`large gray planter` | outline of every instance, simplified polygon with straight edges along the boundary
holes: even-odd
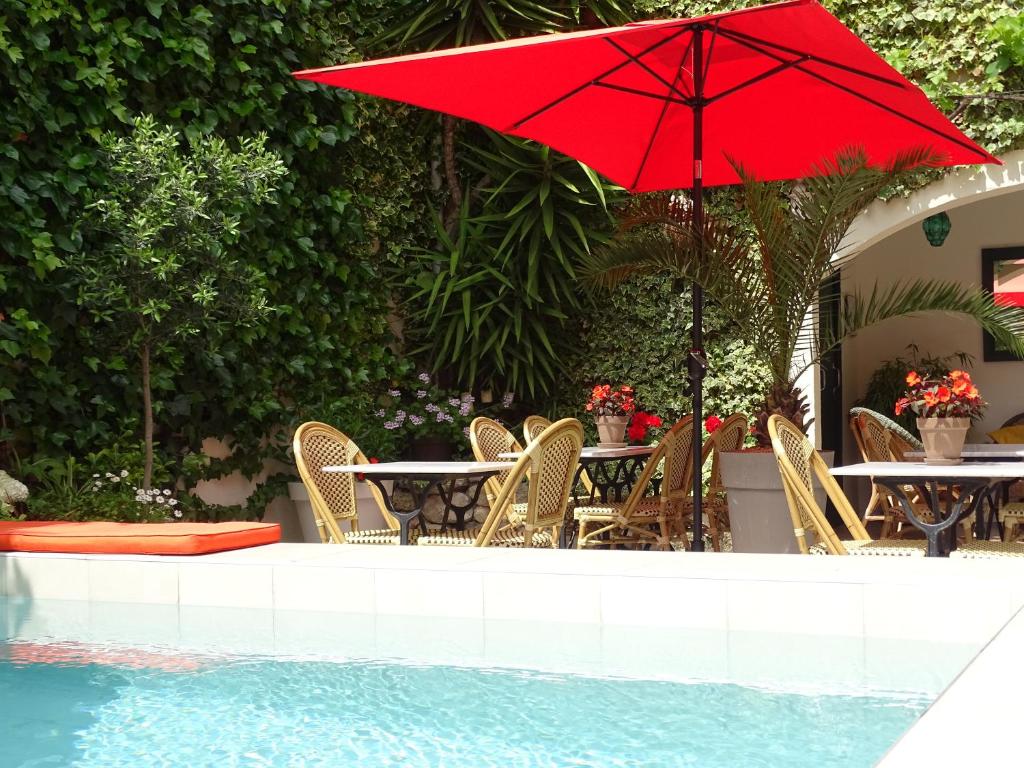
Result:
[[[738,451],[719,454],[723,483],[727,491],[733,551],[747,553],[799,553],[798,547],[776,459],[772,451]],[[814,493],[820,507],[825,508],[826,492],[815,482]],[[835,454],[831,451],[822,451],[821,456],[831,468]],[[807,531],[808,544],[815,540],[813,531]]]
[[[321,543],[308,493],[303,483],[299,482],[288,482],[289,497],[294,504],[301,528],[304,542],[309,543]],[[364,530],[379,530],[387,527],[376,503],[373,499],[367,483],[358,480],[355,486],[359,529]],[[393,481],[384,481],[385,486],[390,489]]]

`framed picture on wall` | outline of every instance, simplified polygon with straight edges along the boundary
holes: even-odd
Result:
[[[982,287],[993,294],[997,304],[1024,307],[1024,245],[1015,247],[989,248],[982,250]],[[1018,361],[1022,359],[999,345],[991,335],[983,331],[983,355],[985,361]]]

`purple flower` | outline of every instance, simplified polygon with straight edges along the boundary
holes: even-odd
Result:
[[[436,414],[435,418],[436,422],[441,423],[445,422],[445,415],[443,412],[439,411]]]
[[[468,393],[464,393],[461,397],[461,402],[470,404],[471,406],[475,401],[474,396]]]
[[[447,401],[449,405],[456,408],[460,407],[462,401],[458,398],[451,398]]]
[[[388,430],[394,430],[399,428],[400,424],[394,421],[388,421],[384,423],[383,427]]]
[[[407,415],[404,410],[398,410],[395,415],[395,421],[400,424],[404,421]]]
[[[463,428],[463,434],[465,435],[466,439],[470,439],[470,429],[468,426]]]
[[[425,411],[429,413],[435,413],[440,411],[437,405],[431,403],[424,406]]]
[[[397,389],[389,389],[388,391],[388,395],[392,397],[400,397],[401,395],[401,391]]]
[[[426,384],[430,382],[430,378],[429,374],[425,372],[421,372],[417,378],[422,382]]]
[[[428,393],[424,390],[417,390],[416,395],[417,399],[422,399],[426,397]]]
[[[384,409],[380,409],[376,412],[376,416],[379,418],[384,418],[386,414]]]
[[[503,397],[502,402],[502,407],[506,409],[510,408],[514,400],[514,392],[506,392]]]
[[[459,409],[459,414],[464,417],[469,415],[470,411],[471,405],[470,403],[464,403]]]
[[[418,426],[424,423],[424,418],[420,416],[414,414],[409,416],[410,421],[414,426]]]

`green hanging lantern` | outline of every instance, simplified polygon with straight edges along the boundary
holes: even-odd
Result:
[[[932,246],[937,247],[942,245],[949,233],[951,228],[951,223],[948,216],[944,211],[924,219],[922,226],[928,241]]]

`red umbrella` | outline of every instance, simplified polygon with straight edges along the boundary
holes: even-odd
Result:
[[[814,0],[789,1],[691,19],[652,21],[599,30],[549,35],[298,72],[294,76],[421,106],[478,122],[502,132],[536,140],[578,159],[633,192],[688,188],[693,189],[695,226],[703,227],[702,186],[738,183],[731,161],[737,161],[760,180],[800,178],[822,159],[847,146],[864,147],[871,163],[884,164],[909,147],[928,147],[941,156],[943,165],[999,162],[946,119],[920,92]],[[705,364],[701,328],[702,290],[693,287],[694,334],[689,364],[695,416],[701,413]],[[694,430],[694,549],[702,549],[700,430]]]

